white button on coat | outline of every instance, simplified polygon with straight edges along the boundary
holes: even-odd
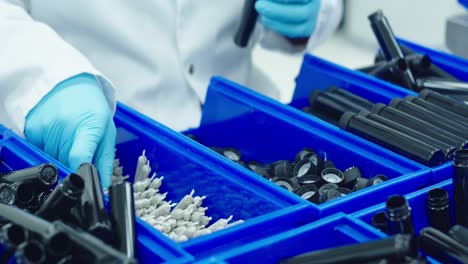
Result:
[[[0,122],[22,134],[24,128],[25,116],[56,84],[70,77],[83,72],[93,73],[103,89],[111,107],[115,107],[115,98],[139,111],[177,130],[198,126],[201,115],[200,103],[204,102],[210,76],[220,75],[268,94],[275,96],[274,85],[260,76],[251,74],[251,48],[238,48],[232,40],[240,20],[243,0],[214,0],[104,1],[85,0],[77,1],[41,0],[0,0]],[[342,11],[341,0],[322,0],[321,10],[315,31],[308,42],[308,48],[315,46],[333,32],[339,21]],[[253,39],[268,48],[292,51],[293,47],[282,37],[270,31],[265,30],[258,23]]]

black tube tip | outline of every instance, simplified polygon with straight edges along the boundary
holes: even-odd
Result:
[[[383,10],[378,10],[368,16],[368,20],[369,19],[371,23],[374,23],[378,21],[384,17],[384,15],[382,11]]]
[[[400,195],[393,195],[388,198],[386,202],[386,215],[388,219],[397,219],[402,218],[406,216],[410,213],[410,208],[407,202],[406,198]]]
[[[448,193],[445,189],[439,188],[434,188],[428,192],[428,204],[427,204],[429,208],[439,209],[442,207],[448,206],[449,204],[449,197]]]
[[[23,245],[20,250],[25,261],[25,263],[44,263],[46,256],[45,250],[43,246],[43,245],[36,241],[29,241],[28,243],[24,244]]]
[[[468,166],[468,149],[460,149],[455,151],[453,156],[454,158],[454,164],[457,165],[464,166]]]
[[[40,178],[43,183],[48,186],[50,186],[56,184],[58,179],[58,171],[56,167],[52,164],[51,163],[47,163],[43,165],[40,172]]]

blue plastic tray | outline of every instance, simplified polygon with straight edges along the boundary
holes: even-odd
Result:
[[[324,90],[331,86],[336,86],[342,88],[365,98],[374,103],[381,103],[388,104],[394,97],[402,98],[408,95],[417,95],[416,93],[407,89],[376,78],[367,74],[343,67],[308,54],[306,54],[299,74],[296,80],[296,88],[290,105],[298,109],[301,109],[309,104],[308,99],[311,93],[315,90]],[[468,82],[468,61],[458,57],[445,53],[426,48],[410,42],[400,39],[399,42],[407,46],[417,52],[429,55],[434,63],[443,68],[457,77]],[[433,168],[434,176],[434,182],[439,182],[450,177],[450,161]]]
[[[56,165],[60,173],[61,178],[69,174],[70,170],[55,160],[13,133],[0,124],[0,172],[5,172],[30,167],[46,162],[50,162]],[[193,261],[193,257],[174,244],[165,237],[159,237],[155,238],[152,232],[148,232],[148,228],[142,220],[137,219],[136,230],[137,228],[137,248],[140,263],[159,263],[163,262],[182,263]]]
[[[345,169],[354,165],[358,165],[365,177],[371,177],[381,172],[392,179],[386,182],[320,205],[310,204],[311,206],[320,210],[320,215],[324,216],[339,212],[352,212],[356,210],[376,203],[388,194],[387,190],[394,188],[413,190],[432,184],[431,172],[428,168],[393,153],[381,147],[366,141],[295,109],[270,99],[234,83],[221,78],[213,78],[209,87],[203,111],[201,126],[185,133],[192,133],[206,146],[226,147],[230,146],[238,148],[246,161],[254,160],[264,163],[285,159],[293,160],[296,153],[304,147],[310,147],[323,156],[333,161],[339,169]],[[258,175],[258,180],[270,185],[276,185]]]
[[[464,6],[466,8],[468,8],[468,0],[458,0],[458,2]]]
[[[312,251],[341,246],[347,244],[360,243],[385,237],[381,232],[355,218],[346,215],[342,213],[339,213],[323,219],[273,236],[267,237],[259,236],[257,241],[239,247],[216,255],[196,263],[277,263],[281,260]]]
[[[417,233],[423,228],[428,226],[427,212],[426,209],[427,196],[427,192],[435,188],[442,188],[448,191],[449,194],[452,213],[452,221],[453,219],[453,186],[452,181],[453,180],[449,179],[442,182],[428,187],[412,193],[406,194],[397,190],[393,193],[397,194],[404,195],[408,202],[411,208],[414,226]],[[354,213],[352,215],[357,218],[358,218],[371,225],[371,219],[374,214],[385,210],[385,203],[381,203]],[[432,260],[433,263],[439,263],[436,261]]]
[[[310,219],[318,219],[319,212],[314,208],[309,207],[307,202],[279,187],[265,182],[254,173],[242,168],[184,136],[150,119],[119,103],[115,119],[117,130],[117,155],[124,169],[124,173],[133,174],[135,170],[137,158],[144,148],[153,168],[164,180],[160,191],[168,193],[167,199],[176,202],[194,189],[196,195],[208,196],[203,205],[208,207],[207,215],[213,217],[213,221],[233,215],[235,220],[240,219],[246,220],[242,224],[207,235],[195,238],[179,244],[169,241],[172,246],[176,248],[182,247],[197,258],[210,255],[214,252],[219,252],[242,245],[250,241],[256,240],[259,234],[272,234],[305,224],[305,211],[309,212]],[[149,237],[153,237],[161,240],[166,238],[163,234],[148,225],[142,225]]]

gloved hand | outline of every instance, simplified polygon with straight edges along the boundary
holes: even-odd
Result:
[[[109,185],[113,167],[116,131],[111,110],[101,89],[92,75],[88,74],[80,74],[64,81],[59,84],[44,97],[28,114],[26,118],[24,134],[32,143],[76,172],[79,165],[84,162],[93,162],[99,171],[102,186],[106,189]]]
[[[317,20],[318,14],[320,8],[321,0],[257,0],[255,4],[255,9],[259,14],[262,24],[266,27],[280,34],[290,38],[300,38],[309,37],[312,33],[314,31]]]

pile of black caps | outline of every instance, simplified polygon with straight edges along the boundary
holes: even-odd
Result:
[[[324,91],[316,90],[309,98],[310,107],[306,107],[302,110],[341,128],[383,146],[400,154],[423,164],[430,166],[438,165],[452,158],[455,150],[468,147],[468,106],[461,102],[454,99],[429,90],[422,90],[418,97],[410,96],[403,98],[395,98],[387,105],[380,103],[374,104],[364,98],[337,87],[331,87]]]
[[[99,177],[94,165],[86,163],[81,165],[76,174],[70,174],[65,178],[51,191],[58,179],[58,171],[54,165],[48,163],[26,169],[14,171],[0,175],[0,226],[0,243],[4,249],[0,256],[1,263],[7,263],[12,257],[16,258],[17,263],[136,263],[134,256],[134,244],[135,238],[133,200],[131,185],[127,183],[116,183],[110,187],[109,191],[111,202],[110,207],[110,218],[105,208]]]
[[[388,180],[386,176],[382,174],[378,174],[371,178],[363,178],[359,169],[356,165],[342,171],[336,167],[332,161],[324,159],[310,148],[304,148],[297,153],[294,162],[287,160],[281,160],[268,164],[262,164],[256,161],[251,161],[247,162],[243,161],[240,151],[231,147],[224,148],[212,147],[211,149],[231,160],[249,169],[289,191],[292,192],[305,199],[316,204],[320,204],[346,195],[353,192],[375,185]],[[193,135],[190,135],[191,139],[195,139]]]

